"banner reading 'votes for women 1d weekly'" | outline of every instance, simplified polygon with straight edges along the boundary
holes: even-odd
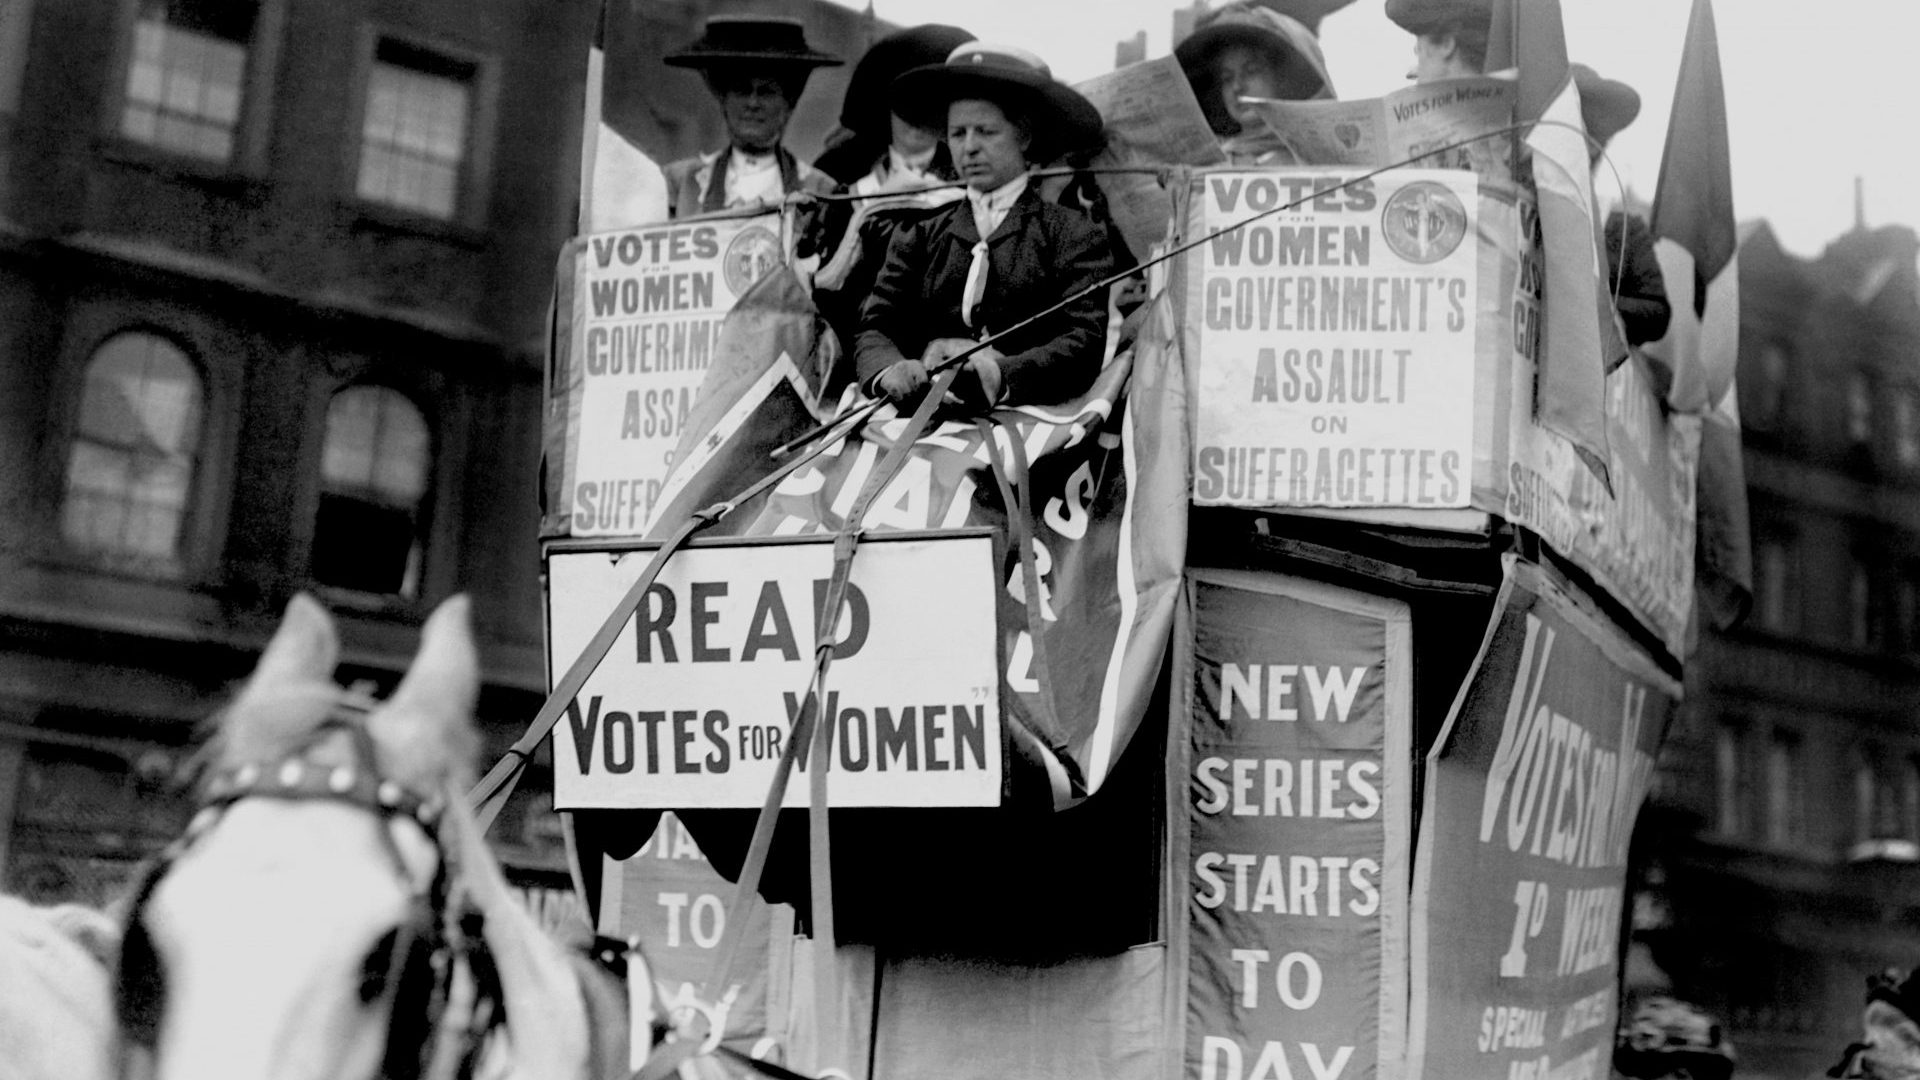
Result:
[[[562,256],[558,277],[558,340],[550,409],[566,409],[562,460],[547,465],[563,469],[558,491],[565,502],[566,531],[573,536],[637,536],[643,533],[697,391],[718,348],[721,324],[738,297],[783,258],[778,212],[746,217],[718,218],[589,235],[571,241]]]
[[[1479,186],[1474,173],[1411,169],[1355,181],[1356,170],[1303,169],[1280,171],[1209,171],[1193,178],[1189,233],[1197,238],[1303,198],[1302,205],[1212,238],[1191,256],[1186,307],[1190,342],[1197,341],[1194,502],[1201,505],[1456,508],[1469,505],[1473,476],[1476,347],[1479,301]]]
[[[1410,621],[1403,603],[1276,574],[1195,570],[1186,592],[1191,631],[1183,645],[1178,683],[1187,697],[1184,751],[1187,799],[1185,870],[1189,952],[1184,1075],[1195,1080],[1272,1080],[1279,1077],[1356,1080],[1398,1075],[1405,1044],[1407,887],[1411,796]]]
[[[1511,1080],[1603,1080],[1608,1076],[1615,1035],[1618,950],[1630,839],[1679,690],[1627,636],[1553,583],[1538,567],[1510,558],[1494,618],[1466,686],[1428,758],[1414,885],[1410,1077],[1436,1080],[1475,1076]]]

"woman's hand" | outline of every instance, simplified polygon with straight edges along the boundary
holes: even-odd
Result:
[[[1004,378],[1000,365],[1002,354],[988,346],[967,359],[947,396],[949,401],[959,405],[970,413],[984,413],[1000,402],[1004,388]]]
[[[891,365],[875,377],[874,386],[876,393],[904,411],[916,407],[929,388],[930,380],[926,364],[918,360],[901,360]]]

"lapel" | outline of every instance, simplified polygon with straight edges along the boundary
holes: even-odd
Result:
[[[1040,198],[1030,181],[1027,189],[1016,199],[999,226],[988,239],[990,247],[998,246],[1008,238],[1017,234],[1023,227],[1027,217],[1039,212]],[[945,232],[969,249],[980,239],[974,219],[970,202],[963,196],[954,206]]]

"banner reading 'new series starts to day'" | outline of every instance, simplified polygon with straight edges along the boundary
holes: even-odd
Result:
[[[557,277],[558,332],[562,335],[549,409],[565,411],[564,446],[549,448],[549,467],[563,471],[557,489],[566,506],[552,508],[572,536],[638,536],[644,532],[699,386],[716,356],[722,322],[741,294],[783,260],[778,212],[743,217],[707,219],[582,236],[566,245]]]
[[[1297,578],[1226,570],[1193,570],[1189,575],[1179,683],[1187,698],[1185,859],[1189,948],[1185,1075],[1196,1080],[1308,1077],[1358,1080],[1397,1075],[1404,1046],[1406,997],[1406,922],[1411,801],[1411,621],[1406,604]]]
[[[1302,205],[1213,238],[1200,248],[1186,299],[1190,341],[1197,341],[1193,502],[1200,505],[1454,508],[1467,506],[1472,493],[1475,357],[1478,300],[1478,179],[1469,171],[1409,169],[1359,181],[1349,170],[1210,171],[1194,178],[1189,229],[1196,238],[1304,198]]]

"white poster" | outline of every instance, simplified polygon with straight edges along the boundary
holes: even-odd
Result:
[[[582,237],[570,244],[571,264],[564,266],[569,345],[566,467],[569,531],[572,536],[638,536],[644,531],[696,392],[717,354],[722,323],[739,296],[783,259],[778,213],[652,226]]]
[[[761,807],[806,694],[822,629],[817,618],[834,568],[831,537],[789,541],[732,541],[697,544],[675,554],[554,730],[556,809]],[[994,806],[1003,787],[995,570],[991,537],[983,532],[953,536],[873,537],[856,550],[823,701],[829,728],[829,804],[835,806]],[[550,672],[565,672],[649,562],[652,551],[557,551],[548,558]],[[806,806],[808,785],[798,761],[785,806]]]
[[[1355,170],[1317,169],[1210,171],[1195,178],[1193,236],[1202,236],[1298,200],[1303,204],[1212,239],[1198,249],[1186,307],[1197,343],[1194,503],[1264,507],[1466,507],[1471,497],[1477,302],[1477,177],[1466,171],[1409,169],[1347,184]]]

